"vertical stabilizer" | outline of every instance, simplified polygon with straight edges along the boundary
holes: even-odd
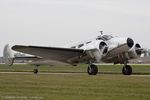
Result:
[[[8,44],[6,45],[5,46],[3,52],[3,59],[5,64],[10,66],[13,65],[14,61],[14,56],[9,46],[9,44]]]

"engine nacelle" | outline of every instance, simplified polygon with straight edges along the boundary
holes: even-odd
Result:
[[[140,57],[142,53],[142,50],[140,44],[136,43],[138,44],[136,44],[129,50],[128,54],[130,58],[131,59],[135,59]]]
[[[107,53],[108,52],[108,48],[106,43],[102,41],[101,43],[100,41],[99,48],[103,55]]]
[[[94,63],[100,63],[101,62],[101,58],[105,55],[107,54],[108,50],[108,49],[107,45],[104,41],[101,40],[93,42],[93,45],[88,45],[87,47],[90,51],[88,53],[90,57],[94,59]],[[92,48],[97,48],[95,49]]]

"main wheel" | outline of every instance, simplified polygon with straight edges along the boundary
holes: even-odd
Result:
[[[132,67],[128,65],[125,65],[122,70],[122,73],[125,75],[131,75],[132,73]]]
[[[96,65],[91,64],[90,66],[89,64],[87,71],[89,75],[96,75],[98,73],[98,69]]]
[[[36,74],[38,73],[38,69],[34,69],[33,71],[35,75]]]

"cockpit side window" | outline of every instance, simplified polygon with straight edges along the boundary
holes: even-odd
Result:
[[[104,36],[99,36],[95,39],[98,40],[100,40],[107,41],[111,39],[112,38],[114,37],[110,35],[102,35]]]
[[[80,44],[79,43],[78,48],[82,48],[80,47],[84,46],[84,44]]]
[[[103,37],[99,36],[95,39],[98,40],[102,40],[102,38]]]

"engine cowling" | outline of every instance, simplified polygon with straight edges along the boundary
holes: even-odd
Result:
[[[108,52],[108,48],[106,43],[102,41],[101,43],[100,41],[99,48],[101,52],[102,50],[102,54],[106,54]]]
[[[127,44],[129,48],[132,48],[134,46],[134,42],[133,39],[129,38],[127,38]]]
[[[142,52],[142,50],[140,44],[139,45],[138,43],[134,45],[133,48],[130,49],[128,53],[128,54],[130,58],[131,59],[135,59],[141,56]]]

